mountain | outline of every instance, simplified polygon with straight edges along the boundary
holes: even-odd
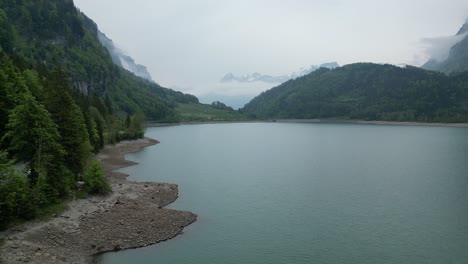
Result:
[[[367,63],[357,63],[348,65],[330,70],[325,68],[320,69],[297,79],[288,81],[261,94],[248,103],[242,110],[247,114],[261,118],[307,119],[312,118],[329,118],[402,121],[443,122],[468,122],[468,72],[449,77],[445,74],[408,66],[404,68],[391,65],[383,65]]]
[[[46,75],[57,67],[62,68],[69,80],[69,85],[82,94],[89,97],[108,98],[115,111],[121,115],[128,113],[143,113],[147,119],[156,120],[176,120],[175,105],[179,103],[198,103],[198,99],[193,96],[162,87],[137,76],[114,63],[110,53],[99,41],[99,31],[97,25],[85,15],[77,10],[72,0],[56,0],[44,1],[25,0],[21,1],[0,1],[0,50],[12,58],[16,65],[22,69],[36,69],[42,74]]]
[[[264,75],[256,72],[251,74],[247,74],[242,76],[236,76],[231,73],[226,74],[220,81],[221,83],[232,82],[246,83],[257,82],[263,82],[268,83],[279,84],[287,81],[293,79],[303,76],[312,72],[320,68],[327,68],[332,69],[340,66],[335,62],[330,63],[325,63],[318,66],[313,65],[308,68],[301,68],[298,72],[294,72],[288,75],[273,76],[269,75]]]
[[[116,65],[120,66],[129,71],[140,77],[149,81],[154,82],[150,74],[147,70],[146,66],[140,65],[141,64],[136,64],[133,58],[127,55],[122,51],[115,46],[112,40],[108,38],[105,34],[98,30],[98,38],[102,45],[107,49],[111,56],[112,60]]]
[[[459,30],[455,36],[453,37],[456,43],[451,47],[447,58],[440,61],[434,58],[432,58],[421,67],[425,69],[430,70],[440,71],[446,73],[450,73],[468,71],[468,22],[466,22]]]
[[[243,75],[241,76],[235,76],[234,74],[230,73],[227,74],[219,81],[223,83],[231,82],[235,82],[246,83],[256,82],[277,83],[281,83],[289,79],[289,77],[285,75],[281,76],[275,76],[265,75],[255,72],[255,73]]]

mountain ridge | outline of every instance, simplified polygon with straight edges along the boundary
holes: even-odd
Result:
[[[339,66],[337,62],[330,62],[328,63],[324,63],[320,65],[316,66],[317,65],[312,65],[307,68],[302,68],[298,71],[292,73],[288,75],[284,75],[274,76],[261,74],[257,72],[240,76],[237,76],[232,73],[227,74],[219,81],[223,83],[232,82],[246,83],[261,82],[279,84],[287,81],[293,79],[306,75],[312,72],[321,68],[327,68],[331,69],[335,68]]]
[[[410,66],[404,68],[386,64],[356,63],[337,68],[332,70],[323,68],[295,80],[291,80],[262,93],[246,104],[242,111],[253,116],[264,119],[302,119],[325,118],[355,119],[392,121],[449,122],[468,122],[468,72],[457,75],[451,76]]]
[[[140,77],[152,82],[156,83],[152,78],[151,74],[148,71],[146,66],[136,63],[132,57],[126,54],[121,50],[116,47],[112,39],[111,39],[105,34],[98,29],[98,37],[101,44],[107,49],[111,56],[113,61],[116,65],[120,66],[129,71]]]
[[[452,46],[449,51],[448,57],[443,60],[438,60],[434,58],[430,58],[425,64],[420,67],[429,70],[439,71],[448,74],[459,72],[468,71],[468,22],[467,20],[457,32],[454,37],[458,37],[462,38]]]

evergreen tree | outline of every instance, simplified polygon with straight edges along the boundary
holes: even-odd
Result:
[[[94,107],[89,107],[89,114],[91,118],[95,123],[96,125],[96,129],[98,138],[96,142],[96,146],[99,150],[103,148],[105,143],[104,134],[105,127],[105,123],[106,123],[104,118],[100,113],[98,109]]]
[[[130,127],[131,121],[130,115],[131,114],[127,113],[125,124],[125,128],[129,129],[128,128]]]
[[[53,122],[51,117],[43,105],[39,104],[32,95],[27,94],[19,105],[14,108],[9,117],[9,121],[7,125],[8,131],[3,138],[3,142],[7,142],[10,150],[12,151],[17,159],[28,162],[30,171],[29,176],[33,187],[37,182],[39,177],[42,177],[45,183],[49,184],[55,191],[55,196],[62,196],[66,195],[70,182],[67,171],[63,166],[63,156],[65,152],[62,147],[58,142],[60,137],[56,126]]]
[[[47,83],[46,106],[48,110],[51,114],[54,121],[58,126],[58,130],[60,135],[60,142],[65,150],[65,165],[76,175],[82,173],[87,162],[91,155],[91,145],[89,141],[89,137],[82,111],[73,100],[68,91],[67,80],[62,70],[59,69],[54,71],[48,79]]]
[[[31,190],[25,177],[18,172],[14,167],[11,161],[8,160],[6,152],[0,152],[0,230],[6,227],[8,223],[17,218],[31,218],[34,214],[34,208],[32,204]]]
[[[96,122],[92,119],[90,115],[89,110],[83,112],[85,122],[87,130],[89,137],[90,144],[92,145],[94,154],[95,153],[97,153],[102,147],[100,144],[100,136],[99,136]]]
[[[11,110],[18,104],[21,99],[28,91],[24,81],[16,68],[8,57],[4,55],[0,55],[0,138],[5,132],[5,126],[8,122],[8,117]]]

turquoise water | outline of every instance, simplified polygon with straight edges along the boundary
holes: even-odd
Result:
[[[100,263],[175,263],[179,264],[208,263],[244,264],[253,263],[360,263],[468,263],[468,129],[462,128],[329,124],[250,123],[232,124],[194,125],[148,128],[146,135],[162,142],[126,157],[141,164],[123,170],[132,175],[131,180],[179,183],[179,199],[169,207],[198,213],[198,221],[184,230],[184,234],[170,241],[144,248],[107,254],[100,259]]]

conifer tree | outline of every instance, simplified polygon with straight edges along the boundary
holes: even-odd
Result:
[[[66,169],[63,165],[63,157],[65,152],[59,142],[60,137],[57,128],[48,112],[43,105],[39,104],[31,94],[26,94],[21,103],[14,108],[9,117],[9,121],[6,127],[8,131],[2,139],[9,147],[16,158],[29,163],[30,172],[29,175],[33,188],[38,181],[38,177],[42,177],[45,183],[49,185],[54,191],[54,196],[65,196],[71,180],[67,179],[68,174]]]
[[[82,111],[76,104],[69,93],[68,88],[67,80],[62,70],[58,69],[53,72],[49,77],[46,86],[47,91],[45,100],[47,109],[51,114],[52,118],[57,125],[60,136],[60,142],[65,150],[65,165],[76,175],[82,173],[87,162],[91,155],[91,145],[89,141],[89,137]]]
[[[5,132],[5,126],[8,122],[8,117],[11,110],[18,104],[20,100],[28,90],[21,76],[16,68],[8,57],[4,55],[0,55],[0,138]]]

